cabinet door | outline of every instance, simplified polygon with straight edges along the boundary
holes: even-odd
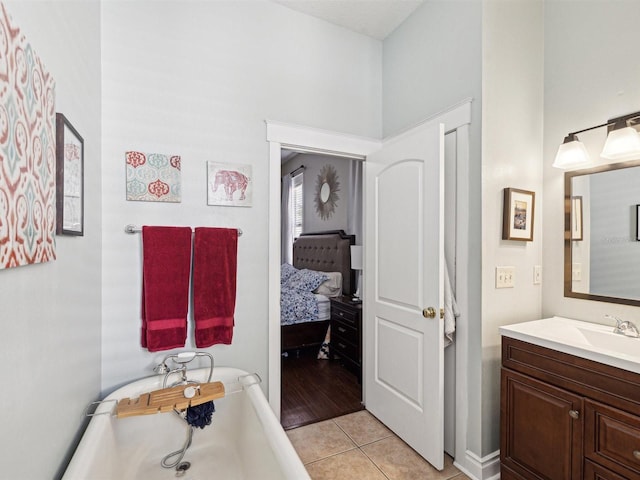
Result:
[[[501,463],[523,478],[530,479],[561,480],[582,480],[582,398],[566,391],[503,368],[501,379]]]

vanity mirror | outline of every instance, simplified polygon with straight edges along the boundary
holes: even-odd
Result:
[[[564,293],[566,297],[586,299],[640,306],[640,245],[637,213],[640,202],[640,159],[621,163],[565,172]]]

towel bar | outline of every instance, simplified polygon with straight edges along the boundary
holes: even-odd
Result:
[[[127,224],[124,229],[125,233],[132,234],[139,233],[143,230],[141,228],[136,226],[132,224]],[[242,236],[243,232],[240,228],[237,229],[238,233],[238,236]],[[193,227],[192,230],[193,232]]]

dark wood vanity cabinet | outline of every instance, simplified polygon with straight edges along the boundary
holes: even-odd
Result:
[[[635,373],[503,336],[502,343],[501,403],[501,479],[596,480],[640,480],[640,374]]]
[[[582,411],[582,398],[566,391],[509,370],[503,368],[501,380],[502,388],[502,431],[501,444],[502,466],[501,479],[537,478],[581,480],[582,450],[583,429],[578,412]]]

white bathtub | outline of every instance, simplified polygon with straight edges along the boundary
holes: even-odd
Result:
[[[215,401],[215,410],[211,425],[195,429],[192,443],[182,460],[192,464],[182,477],[186,480],[222,479],[227,480],[243,479],[278,480],[284,479],[299,480],[310,478],[284,431],[269,406],[256,378],[239,369],[215,367],[211,381],[221,381],[225,384],[226,396]],[[111,415],[94,415],[62,479],[92,480],[105,479],[113,480],[172,479],[176,477],[176,469],[164,469],[160,464],[163,457],[179,449],[184,445],[187,433],[186,422],[173,412],[117,419]],[[106,399],[136,398],[141,394],[162,388],[163,375],[157,375],[128,384],[109,395]],[[208,367],[188,371],[188,379],[206,383],[209,372]],[[96,413],[110,411],[115,406],[111,403],[101,403]]]

